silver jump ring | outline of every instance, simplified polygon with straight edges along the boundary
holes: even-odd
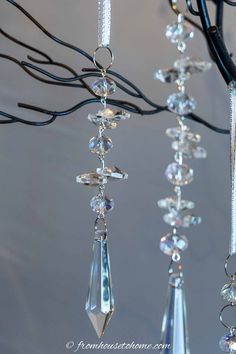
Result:
[[[173,11],[174,11],[177,16],[184,13],[182,12],[184,11],[180,11],[177,5],[178,0],[169,0],[169,3]],[[187,6],[186,9],[184,12],[187,12]]]
[[[98,232],[104,233],[105,238],[107,235],[107,224],[105,219],[104,216],[98,216],[95,221],[94,225],[94,229],[95,233],[100,233]]]
[[[114,60],[114,56],[112,50],[108,47],[102,46],[100,46],[96,48],[93,54],[93,62],[96,68],[103,73],[107,73],[106,72],[112,65]],[[110,63],[106,68],[102,68],[100,64],[97,62],[96,57],[99,50],[102,50],[100,49],[104,49],[108,51],[110,55],[111,58]]]
[[[172,259],[171,258],[170,264],[168,270],[169,275],[170,275],[174,273],[182,273],[182,264],[179,262],[177,262]]]
[[[235,307],[235,304],[231,303],[226,305],[221,309],[219,316],[220,321],[223,326],[228,329],[232,331],[235,331],[236,330],[236,326],[230,326],[223,321],[222,315],[224,310],[229,307]]]
[[[228,278],[233,279],[236,277],[236,272],[233,274],[229,274],[228,269],[228,263],[229,259],[234,255],[228,255],[228,257],[226,259],[224,267],[225,269],[225,273]]]

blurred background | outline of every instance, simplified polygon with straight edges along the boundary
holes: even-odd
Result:
[[[88,149],[88,140],[96,134],[96,128],[87,119],[88,112],[97,112],[101,105],[93,104],[57,121],[48,127],[33,127],[17,124],[1,125],[0,130],[0,196],[0,349],[5,354],[67,354],[66,343],[70,340],[77,342],[99,343],[84,309],[92,254],[94,214],[88,203],[95,192],[75,183],[76,175],[92,170],[98,166],[98,162]],[[159,239],[171,229],[163,221],[163,211],[157,208],[157,200],[172,194],[172,187],[165,179],[164,172],[167,164],[173,161],[173,154],[165,130],[176,125],[174,115],[166,112],[154,116],[142,117],[133,114],[131,119],[120,124],[116,130],[107,132],[114,142],[114,148],[107,156],[108,165],[116,165],[130,174],[128,181],[108,184],[108,195],[115,200],[115,209],[108,217],[110,251],[116,310],[103,339],[105,343],[123,342],[158,343],[167,290],[169,259],[159,251]],[[227,331],[219,324],[218,316],[222,303],[219,292],[226,280],[224,273],[224,260],[227,255],[230,230],[229,137],[214,132],[194,122],[188,122],[193,131],[202,135],[202,144],[208,151],[208,160],[190,160],[189,164],[195,169],[195,180],[183,190],[185,198],[196,202],[195,212],[203,217],[202,225],[183,231],[189,239],[189,250],[183,255],[191,353],[218,353],[218,339]],[[168,67],[178,56],[176,48],[165,39],[165,26],[176,20],[166,0],[113,0],[112,37],[111,46],[115,54],[114,70],[122,74],[139,86],[148,97],[164,105],[169,94],[175,92],[175,86],[161,84],[153,79],[154,69]],[[89,97],[87,93],[79,89],[48,86],[33,79],[14,64],[2,59],[0,63],[0,93],[1,109],[26,119],[39,120],[46,117],[16,107],[18,101],[54,110],[64,110]],[[91,53],[97,45],[97,2],[93,0],[19,0],[20,4],[24,7],[53,34]],[[45,51],[56,60],[69,64],[78,71],[83,67],[91,67],[90,63],[74,52],[64,48],[48,39],[13,6],[1,0],[0,20],[3,30],[23,41]],[[187,90],[198,102],[197,114],[212,123],[223,128],[229,128],[229,97],[226,86],[214,64],[211,71],[193,77],[187,84]],[[225,38],[231,51],[236,53],[235,21],[236,10],[230,8],[225,11]],[[209,61],[209,56],[203,36],[196,31],[195,38],[188,46],[188,53]],[[1,37],[1,51],[22,60],[32,53]],[[128,98],[118,90],[114,98]]]

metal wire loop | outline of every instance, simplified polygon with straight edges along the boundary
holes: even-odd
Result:
[[[105,219],[104,216],[100,215],[99,214],[95,221],[94,226],[94,230],[96,235],[101,238],[103,235],[103,238],[106,238],[107,234],[107,224]]]
[[[179,9],[177,5],[178,0],[169,0],[169,3],[172,9],[176,14],[177,15],[185,13],[187,10],[187,6],[186,9],[182,11],[180,10]]]
[[[234,274],[229,274],[228,269],[228,265],[229,259],[234,255],[228,255],[228,257],[226,259],[224,267],[225,268],[225,272],[226,276],[230,279],[235,279],[236,275],[236,271]]]
[[[114,56],[112,50],[108,47],[102,46],[100,46],[96,48],[93,54],[93,62],[96,68],[103,74],[105,74],[107,70],[111,68],[112,65],[114,60]],[[109,65],[105,68],[101,67],[101,65],[97,62],[96,57],[99,50],[103,50],[101,49],[107,50],[109,52],[110,56],[110,61]]]
[[[168,270],[169,275],[174,274],[182,274],[182,265],[179,260],[178,262],[177,262],[172,259],[171,260]]]
[[[236,330],[236,326],[231,326],[225,323],[223,320],[222,316],[225,309],[229,307],[235,307],[236,305],[232,303],[225,305],[221,310],[219,316],[220,321],[223,326],[231,331],[235,331]]]

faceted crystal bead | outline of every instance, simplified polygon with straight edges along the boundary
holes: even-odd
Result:
[[[175,197],[167,197],[169,198],[162,199],[158,201],[158,205],[160,208],[172,210],[172,209],[184,211],[185,210],[193,209],[195,205],[194,202],[185,200],[179,200]]]
[[[182,227],[187,227],[185,228],[192,226],[192,225],[195,226],[200,224],[202,220],[203,219],[199,216],[191,215],[185,215],[183,219],[183,222]]]
[[[114,302],[112,290],[112,283],[110,265],[109,254],[108,250],[107,241],[105,235],[98,231],[95,236],[93,248],[93,259],[91,267],[89,288],[88,293],[86,304],[86,311],[93,326],[99,338],[103,335],[106,328],[113,313],[114,309]]]
[[[169,138],[176,139],[180,139],[186,137],[187,135],[190,131],[189,126],[188,128],[185,124],[183,127],[178,126],[178,127],[169,128],[166,130],[166,134]]]
[[[109,180],[125,180],[128,178],[128,174],[122,171],[117,167],[115,166],[116,167],[111,167],[97,168],[97,173],[105,177]]]
[[[202,147],[198,146],[193,152],[193,156],[196,158],[200,158],[203,159],[207,157],[207,151]]]
[[[180,71],[185,73],[186,76],[188,76],[188,78],[193,74],[200,73],[208,70],[211,69],[212,65],[210,62],[208,62],[195,58],[188,57],[184,57],[174,62],[174,68],[175,68]]]
[[[226,353],[235,353],[236,351],[236,335],[234,334],[227,334],[223,336],[220,341],[219,344],[221,350]]]
[[[169,256],[172,256],[175,251],[184,251],[187,249],[188,245],[188,241],[186,237],[182,235],[173,234],[169,233],[161,238],[160,241],[160,248],[163,253]]]
[[[154,77],[155,79],[159,80],[164,83],[172,83],[179,79],[179,71],[173,68],[168,68],[170,69],[160,69],[155,72]]]
[[[109,138],[103,135],[101,137],[97,136],[98,137],[93,137],[89,142],[89,148],[91,152],[99,155],[103,155],[113,148],[112,140]]]
[[[180,165],[177,163],[172,163],[170,164],[169,164],[166,170],[165,174],[168,180],[173,184],[177,186],[181,186],[189,184],[193,179],[193,170],[190,168],[185,164]]]
[[[185,227],[185,228],[189,227],[193,225],[197,225],[201,223],[201,217],[200,217],[193,215],[185,215],[181,212],[173,209],[170,213],[164,215],[163,218],[165,222],[173,227],[177,228],[181,227]]]
[[[122,120],[125,120],[130,118],[130,114],[123,110],[120,111],[109,108],[105,108],[97,113],[98,114],[90,114],[88,115],[88,119],[94,124],[98,126],[102,124],[104,125],[106,129],[112,129],[116,128],[118,122]]]
[[[90,172],[77,176],[76,179],[77,183],[80,183],[90,187],[96,187],[103,184],[107,182],[107,178],[98,174],[99,173],[94,172]]]
[[[169,96],[167,100],[167,104],[168,108],[170,111],[179,115],[182,116],[186,115],[192,112],[196,109],[196,102],[194,98],[190,97],[186,94],[181,92],[177,93],[175,93]]]
[[[191,157],[194,152],[195,151],[197,147],[196,143],[191,141],[186,140],[183,140],[179,141],[173,141],[172,144],[172,149],[178,152],[183,153],[183,154],[189,156],[187,157]]]
[[[106,77],[101,77],[103,78],[100,78],[93,83],[91,87],[96,96],[105,97],[112,95],[116,90],[116,85],[114,81]]]
[[[114,206],[114,202],[113,199],[109,199],[107,196],[103,196],[99,194],[93,197],[90,202],[90,205],[93,211],[99,214],[104,214],[109,211],[113,210]]]
[[[194,37],[194,33],[193,28],[189,25],[185,23],[182,23],[176,22],[171,24],[166,27],[166,38],[171,41],[171,43],[179,44],[178,43],[178,42],[182,43],[189,39],[191,39]]]
[[[165,345],[170,343],[170,346],[160,351],[161,354],[190,354],[189,347],[189,341],[187,323],[186,304],[185,300],[183,276],[179,274],[171,274],[169,280],[168,294],[167,299],[167,303],[163,318],[161,334],[161,344]]]
[[[221,295],[223,298],[225,300],[230,303],[235,303],[236,305],[236,284],[235,282],[231,282],[226,284],[225,284],[221,290]]]

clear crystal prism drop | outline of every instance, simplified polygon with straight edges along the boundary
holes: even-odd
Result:
[[[171,274],[169,278],[169,282],[168,297],[167,304],[163,319],[162,326],[161,340],[161,344],[170,344],[170,347],[164,349],[159,353],[164,354],[190,354],[188,333],[187,326],[186,306],[183,281],[183,277],[179,274]]]
[[[91,269],[90,280],[88,294],[85,308],[89,318],[99,338],[103,335],[108,324],[114,311],[114,302],[112,290],[112,283],[110,265],[109,255],[106,236],[101,231],[97,231],[95,235],[94,243],[93,248],[93,259]]]
[[[196,109],[196,102],[194,98],[190,97],[186,94],[181,92],[179,92],[170,95],[167,100],[167,104],[168,108],[170,111],[179,115],[182,116],[186,115],[192,112]]]

